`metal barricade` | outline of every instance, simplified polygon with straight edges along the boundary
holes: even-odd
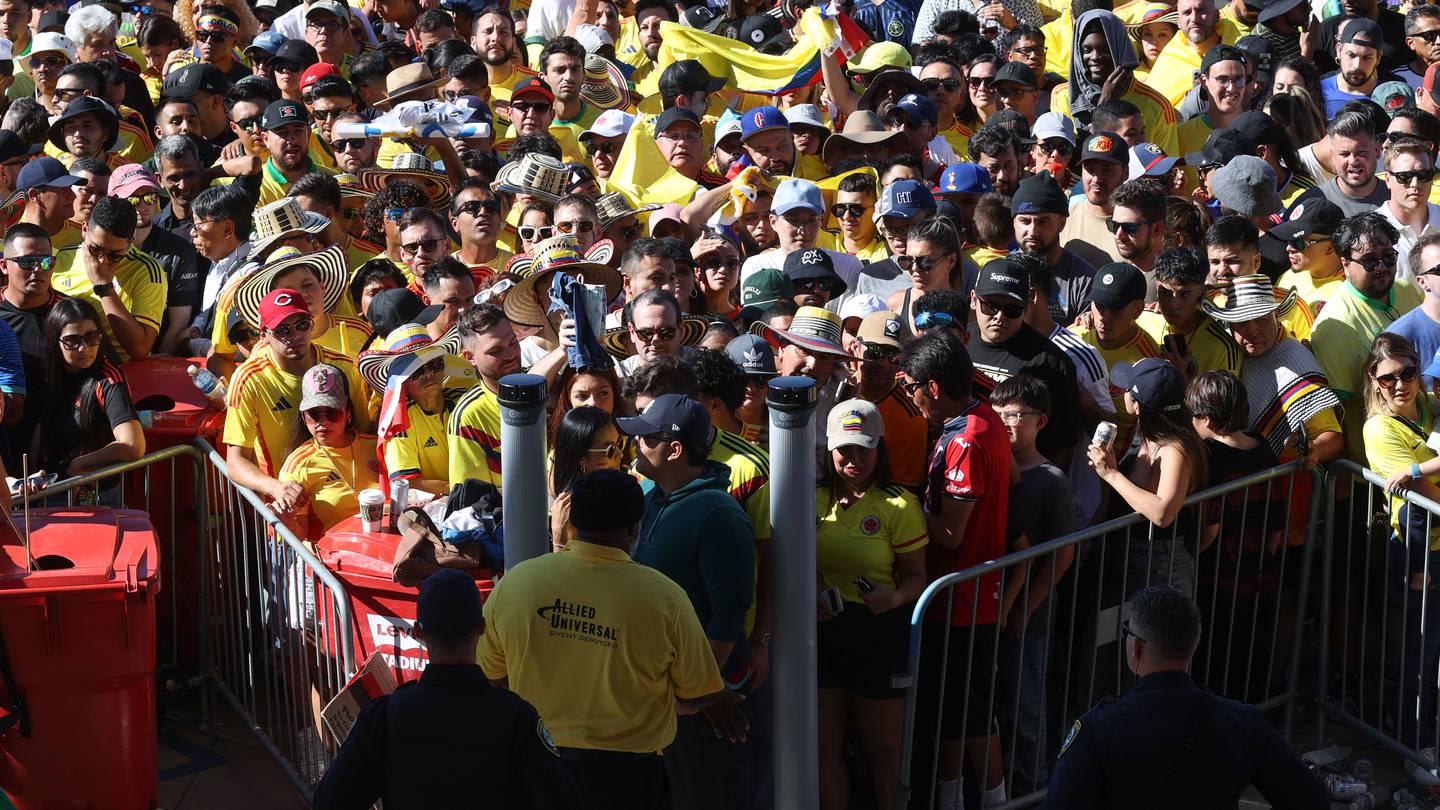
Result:
[[[230,706],[242,717],[308,801],[340,744],[321,723],[320,709],[342,689],[355,670],[352,609],[342,584],[254,492],[231,481],[225,459],[202,439],[195,440],[206,461],[205,477],[213,504],[209,536],[215,563],[211,625],[214,686]]]
[[[1440,680],[1440,594],[1424,584],[1440,576],[1440,552],[1429,551],[1431,540],[1440,530],[1440,504],[1408,490],[1386,491],[1384,478],[1349,461],[1339,461],[1332,487],[1334,497],[1326,498],[1334,518],[1328,522],[1334,532],[1323,558],[1321,614],[1322,653],[1318,686],[1323,710],[1317,717],[1317,739],[1325,740],[1326,712],[1435,776],[1437,761],[1435,749],[1440,716],[1436,695]]]
[[[1030,807],[1043,800],[1049,765],[1055,761],[1067,728],[1102,697],[1123,692],[1132,681],[1122,645],[1129,597],[1148,584],[1171,583],[1195,597],[1203,616],[1202,639],[1192,670],[1198,682],[1233,698],[1284,711],[1288,738],[1297,690],[1300,638],[1317,536],[1320,472],[1305,473],[1293,462],[1193,494],[1173,524],[1161,529],[1139,514],[1127,515],[935,580],[923,593],[912,613],[899,807],[933,808],[937,779],[957,779],[964,766],[988,788],[1003,780],[1012,799],[1002,807]]]

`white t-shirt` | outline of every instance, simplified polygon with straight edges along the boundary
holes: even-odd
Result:
[[[823,248],[817,248],[825,251],[833,260],[835,273],[846,283],[847,292],[827,302],[826,309],[838,313],[843,302],[856,290],[857,282],[864,268],[856,256]],[[783,252],[778,248],[772,248],[745,260],[741,270],[741,283],[756,272],[769,269],[783,270],[784,262],[789,252]]]

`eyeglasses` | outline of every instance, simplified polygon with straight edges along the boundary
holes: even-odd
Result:
[[[1108,231],[1112,234],[1122,231],[1128,236],[1134,237],[1141,229],[1155,223],[1146,221],[1134,222],[1118,222],[1112,219],[1106,218],[1105,223]]]
[[[425,239],[414,242],[400,245],[401,250],[404,255],[415,256],[421,251],[429,252],[434,250],[447,240],[442,237],[437,238]]]
[[[262,130],[262,122],[263,120],[261,116],[252,116],[233,123],[237,128],[243,131],[258,131]]]
[[[438,375],[444,372],[446,365],[446,361],[444,357],[440,357],[430,361],[423,365],[412,374],[412,378],[416,379]]]
[[[300,318],[291,325],[280,325],[270,329],[271,334],[281,340],[287,340],[293,335],[300,335],[310,332],[314,325],[313,319],[309,318]]]
[[[1417,181],[1429,182],[1433,180],[1435,173],[1435,169],[1427,169],[1423,170],[1391,172],[1387,175],[1403,186],[1408,186]]]
[[[929,92],[935,92],[942,89],[947,92],[955,92],[959,90],[961,86],[960,80],[952,78],[941,79],[932,77],[921,80]]]
[[[1149,643],[1148,641],[1134,632],[1130,627],[1128,619],[1121,621],[1121,628],[1123,636],[1132,637],[1143,643]]]
[[[90,256],[97,261],[104,261],[110,263],[117,263],[123,260],[126,256],[128,249],[120,251],[110,251],[99,246],[86,242],[85,246]]]
[[[623,441],[617,440],[608,443],[602,447],[598,448],[590,448],[585,452],[596,454],[603,454],[606,461],[614,462],[619,460],[623,455],[628,445]]]
[[[222,44],[229,39],[230,35],[226,32],[220,31],[197,31],[194,36],[196,41],[202,43],[211,43]]]
[[[459,206],[457,210],[459,214],[463,215],[478,216],[483,212],[491,214],[498,214],[501,208],[500,202],[495,199],[487,199],[483,200],[473,200],[467,201]]]
[[[1407,366],[1397,372],[1388,374],[1380,375],[1375,378],[1377,385],[1383,389],[1390,390],[1396,386],[1397,382],[1410,383],[1414,381],[1418,375],[1418,369],[1414,366]]]
[[[906,255],[898,255],[892,258],[896,264],[902,271],[909,273],[913,269],[926,274],[930,273],[939,261],[934,256],[925,256],[921,257]]]
[[[820,221],[818,217],[798,218],[783,214],[780,218],[784,220],[790,227],[796,230],[803,230],[818,229],[820,225]]]
[[[847,217],[857,219],[862,218],[864,214],[870,207],[855,203],[835,203],[830,210],[831,214],[838,219],[843,219]]]
[[[993,85],[994,76],[978,77],[973,76],[966,79],[970,88],[974,89]]]
[[[948,313],[939,311],[925,311],[914,315],[915,327],[921,331],[936,327],[954,327],[957,323],[956,319]]]
[[[1331,241],[1331,236],[1322,236],[1311,239],[1308,239],[1302,236],[1292,239],[1288,242],[1288,246],[1297,252],[1303,252],[1311,246]]]
[[[367,139],[357,138],[351,139],[343,139],[335,140],[331,142],[332,149],[336,152],[347,151],[359,151],[363,149],[367,143]]]
[[[63,88],[57,87],[53,93],[57,101],[69,101],[84,95],[85,91],[79,88]]]
[[[999,314],[1008,319],[1017,319],[1023,316],[1025,309],[1023,305],[1015,303],[1003,304],[994,303],[982,298],[978,300],[980,310],[986,317],[992,317]]]
[[[337,118],[351,111],[347,109],[340,109],[322,110],[317,108],[312,110],[313,117],[317,120],[329,120]]]
[[[509,106],[511,110],[524,115],[533,112],[537,114],[542,114],[551,110],[553,105],[547,102],[512,102]]]
[[[51,69],[62,68],[70,62],[66,58],[58,56],[49,56],[32,58],[30,62],[32,71],[37,68]]]
[[[590,155],[609,155],[615,152],[619,146],[616,142],[610,141],[586,143],[585,148]]]
[[[85,333],[77,335],[76,334],[59,336],[59,341],[62,346],[73,351],[77,351],[87,346],[92,347],[98,346],[102,339],[102,333],[97,330],[91,330]]]
[[[697,265],[699,269],[708,272],[714,272],[723,269],[734,272],[740,268],[742,262],[737,258],[727,258],[723,259],[710,259],[703,261]]]
[[[31,256],[22,256],[9,259],[12,263],[29,273],[53,271],[55,264],[54,256],[47,255],[33,255]]]
[[[322,32],[332,32],[341,30],[346,27],[343,22],[337,19],[323,21],[309,20],[306,21],[306,27],[310,29]]]
[[[554,228],[551,226],[519,226],[517,231],[522,240],[529,242],[536,242],[550,239],[554,234]]]
[[[1397,251],[1390,249],[1382,252],[1376,257],[1365,259],[1360,259],[1353,257],[1347,257],[1347,260],[1359,265],[1368,273],[1377,273],[1382,269],[1395,267],[1398,256]]]
[[[1037,411],[1007,411],[996,412],[1004,424],[1013,425],[1018,424],[1023,421],[1025,417],[1042,415]]]
[[[897,362],[900,355],[900,350],[893,347],[863,343],[862,359],[868,361],[874,361]]]
[[[1062,156],[1067,156],[1073,153],[1074,149],[1074,145],[1064,139],[1058,138],[1044,140],[1039,143],[1040,148],[1047,154],[1056,154]]]
[[[131,196],[127,198],[132,206],[137,206],[142,204],[147,205],[157,205],[160,197],[154,192],[150,192],[141,195]]]
[[[342,409],[329,407],[316,407],[304,411],[303,414],[307,420],[313,423],[331,423],[341,421],[345,415],[345,411]]]
[[[596,223],[590,220],[576,220],[574,221],[563,221],[555,223],[554,227],[561,233],[568,235],[574,233],[590,233],[596,229]]]
[[[1010,49],[1010,53],[1030,57],[1036,56],[1044,52],[1043,46],[1017,46]]]
[[[1222,87],[1241,87],[1249,82],[1249,78],[1245,76],[1231,77],[1233,76],[1209,76],[1207,75],[1204,80],[1212,82]]]
[[[666,326],[655,328],[647,327],[643,328],[631,326],[635,335],[643,342],[648,343],[657,338],[662,341],[669,341],[674,339],[678,333],[678,328],[673,326]]]

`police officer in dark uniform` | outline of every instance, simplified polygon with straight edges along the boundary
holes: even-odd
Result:
[[[1131,690],[1117,699],[1110,699],[1080,718],[1069,731],[1048,788],[1046,810],[1073,808],[1174,808],[1234,808],[1247,785],[1255,785],[1275,809],[1323,810],[1331,805],[1320,782],[1256,707],[1215,695],[1199,687],[1186,672],[1201,635],[1201,617],[1196,603],[1170,585],[1148,587],[1134,596],[1130,618],[1122,625],[1127,663],[1138,679]]]
[[[442,569],[422,582],[417,608],[416,636],[429,650],[430,660],[420,679],[366,705],[314,795],[314,810],[366,810],[381,798],[386,809],[471,807],[568,809],[580,806],[580,800],[535,709],[516,694],[490,684],[475,661],[476,649],[484,628],[480,595],[471,576],[454,569]]]

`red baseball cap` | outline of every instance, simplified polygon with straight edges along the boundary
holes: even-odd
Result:
[[[259,304],[260,326],[265,329],[272,329],[291,317],[296,315],[310,317],[310,312],[305,300],[299,291],[288,288],[281,288],[268,293]]]
[[[320,79],[327,76],[337,75],[341,75],[339,69],[333,65],[325,62],[318,62],[305,69],[301,76],[300,83],[301,90],[312,85]]]
[[[554,93],[543,79],[537,76],[532,76],[524,79],[513,88],[511,96],[512,100],[520,98],[523,94],[537,94],[543,96],[552,104],[555,100]]]
[[[1422,81],[1422,87],[1430,92],[1435,92],[1440,91],[1440,87],[1437,87],[1437,72],[1440,72],[1440,63],[1432,63],[1427,69]]]

